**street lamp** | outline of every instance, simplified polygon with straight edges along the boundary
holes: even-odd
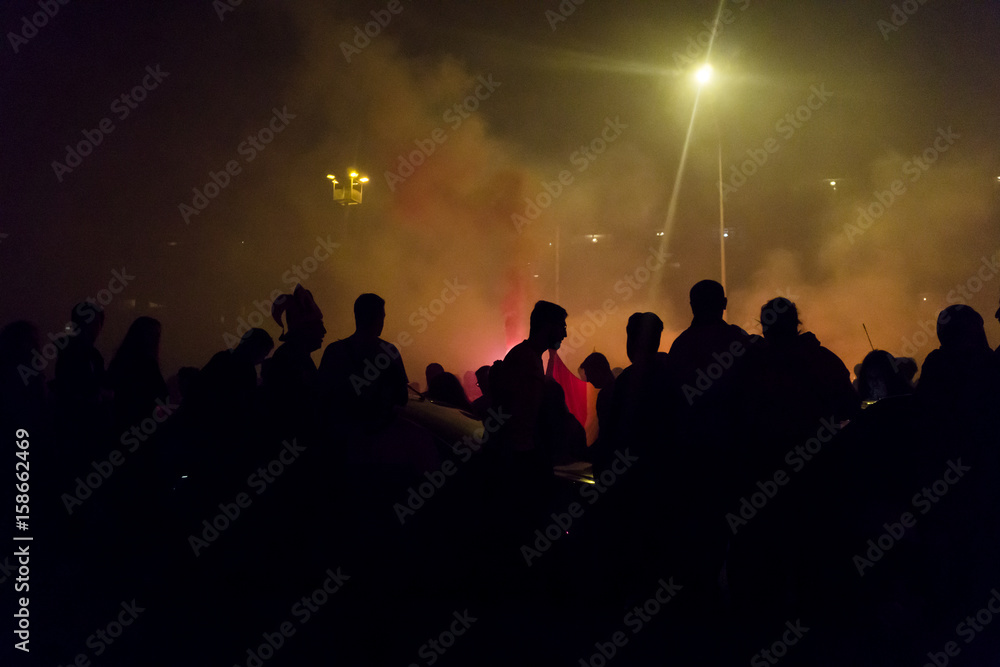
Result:
[[[335,202],[341,205],[356,205],[362,203],[362,198],[363,184],[369,181],[368,177],[361,176],[355,171],[349,172],[349,184],[345,186],[340,183],[333,174],[328,174],[326,177],[332,181],[333,191],[333,198]]]
[[[725,240],[728,236],[724,223],[724,199],[721,142],[721,134],[717,115],[715,119],[717,132],[718,160],[719,217],[720,262],[721,272],[721,284],[725,292],[726,283]],[[706,62],[694,75],[700,89],[709,84],[713,77],[714,71],[712,66]]]

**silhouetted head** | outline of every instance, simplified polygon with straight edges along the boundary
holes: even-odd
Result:
[[[489,395],[489,376],[491,367],[487,365],[483,365],[475,371],[475,376],[478,386],[484,395]]]
[[[705,318],[720,319],[727,306],[727,302],[722,285],[714,280],[702,280],[694,285],[690,291],[690,304],[694,318]]]
[[[615,378],[613,374],[609,363],[606,357],[601,353],[594,352],[585,358],[580,367],[585,375],[585,379],[599,389],[612,385]]]
[[[279,337],[279,341],[294,341],[308,351],[313,351],[320,348],[326,332],[323,322],[323,316],[310,291],[297,284],[292,294],[279,296],[272,305],[272,318],[283,328],[283,334]],[[287,328],[282,322],[283,314],[287,323]]]
[[[798,327],[801,323],[798,318],[796,304],[783,297],[779,297],[769,301],[762,306],[760,320],[764,338],[770,342],[786,342],[795,338],[798,333]]]
[[[357,333],[365,336],[377,338],[383,332],[385,317],[385,302],[383,298],[373,293],[364,293],[357,298],[354,304],[354,314]]]
[[[103,328],[105,320],[105,311],[99,304],[85,301],[77,304],[71,312],[71,322],[76,325],[78,331],[77,336],[90,345],[94,344]]]
[[[657,353],[663,328],[662,320],[655,314],[651,312],[638,312],[629,317],[626,328],[627,338],[627,356],[633,364],[638,364],[651,362]]]
[[[268,332],[259,328],[252,328],[243,335],[240,342],[235,351],[235,353],[249,360],[255,365],[261,364],[274,347],[274,341]]]
[[[425,369],[425,377],[428,387],[430,386],[432,380],[445,372],[441,364],[432,362]]]
[[[152,359],[158,362],[161,333],[161,323],[156,319],[146,316],[137,317],[130,326],[115,356],[120,362],[129,363],[141,359]]]
[[[428,386],[427,395],[430,399],[462,409],[468,410],[471,406],[459,379],[453,374],[448,372],[440,372],[428,380]]]
[[[530,328],[529,339],[535,342],[537,346],[546,349],[558,349],[567,334],[566,325],[567,311],[556,304],[545,301],[537,301],[530,315]]]
[[[942,348],[947,349],[979,350],[988,347],[988,342],[986,337],[983,319],[976,310],[969,306],[960,304],[947,307],[938,315],[936,331]]]
[[[914,388],[911,381],[916,369],[915,362],[912,367],[902,359],[897,360],[892,354],[882,350],[874,350],[866,355],[858,370],[858,389],[861,399],[867,401],[875,401],[892,396],[904,395],[913,393]]]

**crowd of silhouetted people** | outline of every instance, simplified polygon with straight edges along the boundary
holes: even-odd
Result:
[[[68,332],[49,338],[56,355],[51,381],[39,367],[45,345],[35,325],[19,320],[0,329],[0,423],[33,435],[33,503],[54,549],[48,563],[71,595],[116,601],[142,594],[159,603],[158,621],[133,632],[143,643],[176,641],[163,665],[197,645],[212,659],[247,664],[243,649],[287,614],[289,603],[327,567],[342,565],[358,582],[323,622],[332,632],[379,635],[383,644],[338,647],[348,664],[405,664],[434,626],[413,620],[429,608],[475,607],[481,619],[453,664],[604,664],[616,630],[630,641],[613,649],[619,664],[746,664],[871,665],[922,664],[953,640],[971,664],[996,664],[1000,628],[982,628],[966,643],[955,626],[985,607],[1000,577],[1000,352],[989,349],[983,317],[967,305],[949,305],[937,317],[938,346],[918,369],[916,360],[873,349],[852,371],[811,332],[802,331],[797,304],[778,297],[760,307],[760,337],[723,320],[728,303],[721,284],[705,279],[690,288],[691,324],[661,353],[663,322],[654,312],[634,313],[624,331],[629,364],[622,371],[598,351],[584,358],[579,372],[596,390],[596,439],[568,408],[565,390],[543,367],[543,356],[567,336],[565,308],[540,300],[530,314],[530,335],[504,356],[460,377],[434,362],[425,369],[423,388],[409,378],[399,348],[381,338],[387,306],[378,294],[361,294],[354,304],[355,333],[326,345],[322,310],[302,285],[273,303],[279,345],[261,328],[247,330],[236,347],[218,352],[202,368],[181,368],[173,397],[160,369],[161,323],[150,317],[137,317],[107,365],[96,345],[107,315],[89,301],[73,307]],[[659,580],[675,581],[680,591],[641,635],[621,620],[655,594]],[[330,638],[314,631],[269,663],[330,650]],[[69,663],[86,634],[66,632],[50,643],[51,658]],[[87,629],[89,616],[52,602],[53,626]],[[197,641],[174,637],[187,624],[216,628]]]

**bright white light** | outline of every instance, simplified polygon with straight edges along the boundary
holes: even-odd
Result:
[[[726,232],[723,234],[724,238],[728,238],[728,232]]]
[[[592,242],[595,243],[599,242],[598,241],[598,240],[595,236],[593,239],[592,237]]]
[[[834,187],[836,187],[836,181],[830,181],[830,185]]]
[[[699,85],[705,85],[710,81],[713,75],[713,67],[709,64],[705,64],[696,72],[695,77]]]

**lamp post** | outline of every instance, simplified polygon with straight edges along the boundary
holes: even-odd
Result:
[[[721,270],[721,284],[725,292],[726,286],[726,275],[725,242],[727,235],[724,222],[724,201],[722,153],[721,132],[716,114],[718,167],[719,213],[720,266]],[[706,62],[694,75],[700,89],[709,84],[713,77],[714,71],[712,66]]]
[[[361,176],[355,171],[351,171],[348,176],[349,180],[349,184],[345,185],[341,184],[333,174],[328,174],[326,177],[332,181],[333,193],[333,198],[336,203],[346,206],[353,205],[357,205],[362,202],[363,184],[369,181],[368,177]]]

